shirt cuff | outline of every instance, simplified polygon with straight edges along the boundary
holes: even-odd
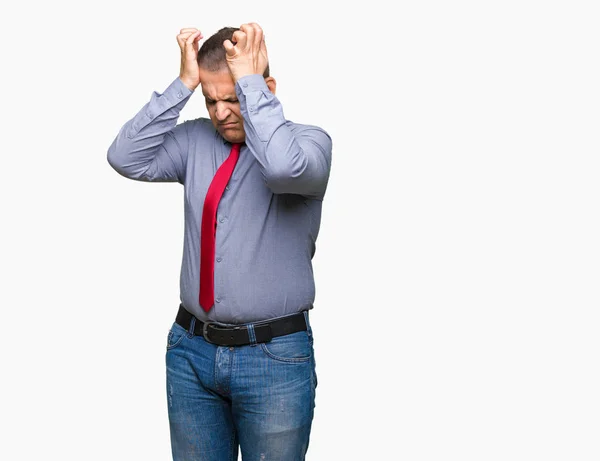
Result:
[[[165,111],[175,108],[181,110],[187,102],[188,99],[193,92],[183,83],[178,76],[164,91],[162,94],[156,94],[157,98],[154,104],[152,102],[148,107],[147,115],[151,120],[157,115]]]
[[[255,91],[270,91],[267,85],[263,76],[259,74],[251,74],[242,77],[238,79],[235,86],[236,88],[236,92],[239,97],[239,91],[245,95]]]
[[[188,88],[182,81],[178,76],[166,89],[163,94],[170,95],[168,96],[173,96],[176,102],[180,101],[186,98],[194,92]]]

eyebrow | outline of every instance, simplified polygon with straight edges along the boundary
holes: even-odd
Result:
[[[227,98],[223,98],[222,100],[231,102],[235,101],[237,102],[238,100],[237,96],[231,96]],[[204,93],[203,94],[204,98],[208,101],[212,101],[210,102],[216,101]]]

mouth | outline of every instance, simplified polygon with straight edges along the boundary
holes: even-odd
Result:
[[[220,127],[224,129],[236,127],[235,126],[238,124],[234,122],[230,123],[222,124],[219,124]]]

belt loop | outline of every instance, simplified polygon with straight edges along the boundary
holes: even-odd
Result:
[[[307,328],[307,332],[309,336],[312,336],[312,330],[310,324],[308,312],[308,310],[304,310],[303,312]]]
[[[193,314],[192,317],[190,321],[190,326],[188,331],[188,335],[189,337],[193,337],[194,336],[195,328],[196,318]]]
[[[247,327],[250,344],[251,347],[255,347],[257,345],[255,333],[254,326],[253,324],[247,324],[246,327]]]

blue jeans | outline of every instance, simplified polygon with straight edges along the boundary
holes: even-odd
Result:
[[[308,330],[273,338],[270,342],[231,347],[212,344],[193,332],[196,318],[192,318],[189,331],[174,322],[168,334],[166,356],[166,386],[172,453],[174,461],[237,461],[240,447],[243,461],[303,461],[308,448],[310,432],[314,412],[317,381],[312,334],[307,311],[304,311]],[[249,323],[250,336],[255,339],[253,326]]]

